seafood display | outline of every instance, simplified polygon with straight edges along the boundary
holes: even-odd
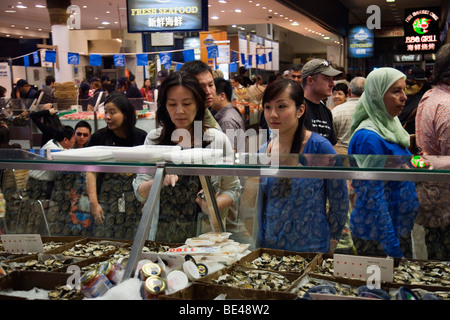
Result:
[[[326,275],[333,276],[334,274],[334,262],[333,258],[327,258],[322,261],[322,263],[317,265],[315,270],[312,272]]]
[[[48,295],[50,300],[71,300],[80,299],[84,297],[80,290],[73,288],[72,289],[67,286],[59,286],[52,290],[48,293]]]
[[[10,271],[55,271],[55,270],[74,263],[76,259],[70,258],[61,259],[55,258],[51,258],[43,260],[32,259],[22,262],[18,262],[14,261],[4,265],[3,267],[7,270]]]
[[[313,259],[306,258],[299,255],[292,255],[280,256],[272,255],[268,253],[264,252],[261,256],[257,258],[250,262],[246,261],[245,266],[250,268],[270,270],[273,271],[283,271],[300,272],[304,270]]]
[[[61,253],[66,256],[85,257],[83,258],[97,257],[101,256],[111,251],[116,249],[116,246],[109,243],[104,243],[92,241],[85,244],[76,244],[68,250]]]
[[[398,267],[394,268],[393,282],[396,283],[416,285],[450,286],[450,262],[426,261],[422,262],[410,261],[401,261]]]
[[[291,283],[286,277],[280,274],[274,272],[255,270],[248,270],[232,269],[230,272],[222,275],[218,278],[212,280],[212,283],[234,287],[260,290],[273,291],[286,291],[290,287]]]
[[[219,239],[217,234],[206,234],[210,237],[202,236],[187,239],[198,246],[187,255],[183,249],[190,248],[186,245],[160,242],[146,240],[141,253],[157,253],[173,255],[183,254],[183,265],[201,260],[200,265],[210,268],[208,274],[192,278],[186,273],[187,281],[215,286],[221,286],[223,291],[234,290],[225,287],[249,290],[249,299],[266,295],[270,299],[272,292],[287,293],[302,299],[311,299],[310,293],[328,293],[325,289],[342,299],[366,297],[359,291],[367,284],[362,280],[333,277],[334,259],[314,253],[298,253],[280,250],[260,248],[244,255],[240,260],[236,259],[227,267],[222,263],[220,268],[218,261],[222,261],[221,254],[230,255],[229,250],[212,252],[211,255],[218,259],[208,260],[208,256],[204,251],[215,246],[230,246],[231,242]],[[113,286],[118,286],[132,249],[132,243],[93,238],[77,239],[70,243],[64,238],[45,239],[44,248],[46,253],[20,256],[3,254],[0,264],[7,273],[14,271],[34,271],[63,273],[69,265],[78,265],[83,276],[95,272],[106,277]],[[393,301],[406,288],[415,294],[420,300],[435,299],[450,300],[450,262],[438,261],[408,260],[403,259],[394,264],[393,282],[382,282],[381,288]],[[52,300],[74,300],[88,297],[84,292],[58,283],[55,288],[48,291],[48,298]],[[171,266],[164,261],[165,255],[161,255],[162,262],[169,266],[169,273],[177,268],[178,273],[187,271],[176,264]],[[187,285],[176,290],[172,289],[164,293],[168,297],[176,292],[187,289]],[[196,299],[195,290],[191,292],[189,298]],[[2,281],[0,276],[0,287],[2,290]],[[143,262],[151,256],[147,255]]]

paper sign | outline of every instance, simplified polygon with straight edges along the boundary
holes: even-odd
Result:
[[[5,252],[10,253],[29,253],[44,252],[44,249],[41,237],[39,234],[19,234],[17,235],[1,235],[1,239],[4,247]]]
[[[185,262],[184,256],[165,253],[164,253],[143,252],[142,251],[140,258],[141,259],[147,259],[153,262],[158,262],[158,258],[166,262],[167,262],[167,266],[170,268],[176,267],[181,265]]]
[[[379,258],[364,256],[343,255],[339,254],[334,254],[334,276],[338,277],[353,278],[361,280],[367,280],[368,277],[372,276],[372,272],[368,271],[369,266],[375,266],[379,267],[380,273],[380,280],[383,282],[392,282],[393,278],[394,260],[391,258]]]

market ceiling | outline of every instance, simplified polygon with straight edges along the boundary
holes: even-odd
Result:
[[[249,33],[254,32],[255,24],[262,24],[271,23],[330,45],[339,45],[342,40],[325,25],[293,9],[282,4],[290,2],[301,5],[301,0],[281,1],[273,0],[209,0],[209,27],[230,25],[229,32],[244,30]],[[48,38],[51,31],[51,26],[45,0],[2,0],[0,4],[0,37],[21,38]],[[402,26],[405,8],[439,7],[444,0],[338,0],[349,9],[349,24],[365,23],[369,16],[366,12],[369,5],[376,5],[380,7],[382,26]],[[93,1],[81,0],[72,0],[71,3],[80,7],[81,11],[81,29],[108,29],[127,30],[126,0],[97,0]]]

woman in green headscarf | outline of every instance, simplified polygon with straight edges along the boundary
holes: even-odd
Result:
[[[353,184],[357,196],[355,206],[350,218],[350,227],[357,252],[361,255],[369,255],[399,257],[412,257],[411,240],[411,232],[418,209],[417,196],[414,183],[407,181],[384,181],[354,180]],[[407,98],[405,92],[405,74],[393,68],[380,68],[371,72],[366,79],[364,92],[357,105],[353,118],[351,128],[351,137],[348,154],[379,155],[411,155],[408,149],[409,145],[409,134],[403,129],[398,117],[404,106]],[[363,165],[368,165],[366,160]]]

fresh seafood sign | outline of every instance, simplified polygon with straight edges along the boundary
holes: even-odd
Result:
[[[167,31],[194,31],[207,30],[208,12],[206,0],[155,0],[151,1],[145,0],[128,0],[127,3],[128,32],[147,32],[152,31],[156,32]]]

